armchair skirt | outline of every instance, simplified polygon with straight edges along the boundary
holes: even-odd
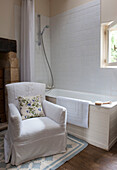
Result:
[[[18,165],[26,161],[34,159],[40,157],[42,157],[59,153],[65,152],[66,150],[66,134],[62,132],[65,131],[65,127],[57,124],[57,123],[50,119],[46,117],[41,117],[43,118],[33,118],[28,120],[24,120],[23,123],[23,130],[22,134],[19,138],[15,139],[12,142],[12,138],[10,138],[10,132],[6,134],[4,141],[5,145],[5,157],[6,163],[9,162],[10,154],[11,156],[11,164],[14,165]],[[31,121],[31,125],[30,127],[30,123]],[[36,126],[37,128],[37,129],[35,128]]]

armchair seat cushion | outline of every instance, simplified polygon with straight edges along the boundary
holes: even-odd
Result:
[[[20,137],[18,137],[16,141],[21,142],[25,142],[26,145],[26,141],[28,143],[38,140],[39,140],[43,138],[47,138],[53,136],[57,134],[61,134],[65,128],[65,127],[60,125],[54,121],[47,117],[38,117],[40,118],[35,118],[23,120],[22,123],[22,129]]]

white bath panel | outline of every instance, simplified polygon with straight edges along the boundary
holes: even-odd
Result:
[[[93,145],[99,147],[103,149],[108,150],[112,147],[117,140],[117,98],[111,96],[111,99],[116,102],[112,102],[112,104],[99,106],[94,105],[94,103],[90,104],[89,109],[89,126],[87,129],[70,124],[68,124],[67,129],[68,133],[69,133],[88,142]],[[69,97],[73,98],[82,99],[86,100],[87,98],[87,95],[89,95],[88,98],[90,100],[92,100],[92,95],[96,97],[97,99],[99,98],[104,100],[104,96],[100,95],[92,94],[88,93],[90,94],[85,93],[73,92],[65,90],[58,89],[54,89],[52,90],[47,92],[46,95],[46,99],[50,101],[51,102],[56,103],[56,97],[59,96]]]

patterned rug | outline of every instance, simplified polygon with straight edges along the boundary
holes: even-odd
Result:
[[[16,167],[17,166],[12,166],[10,163],[6,164],[5,165],[4,158],[4,146],[3,142],[5,131],[1,132],[0,133],[0,170],[54,170],[61,166],[63,164],[67,161],[69,160],[84,149],[85,148],[86,148],[88,144],[84,141],[77,138],[71,135],[68,135],[67,142],[67,152],[62,154],[59,154],[42,158],[38,158],[34,160],[30,161]]]

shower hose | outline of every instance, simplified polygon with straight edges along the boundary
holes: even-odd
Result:
[[[52,86],[48,87],[50,86],[46,87],[52,89],[50,88],[54,88],[54,80],[53,75],[49,62],[46,54],[45,47],[43,39],[43,35],[41,35],[42,39],[42,45],[45,58],[46,61],[50,72],[51,78],[51,82],[52,80],[51,85]]]

